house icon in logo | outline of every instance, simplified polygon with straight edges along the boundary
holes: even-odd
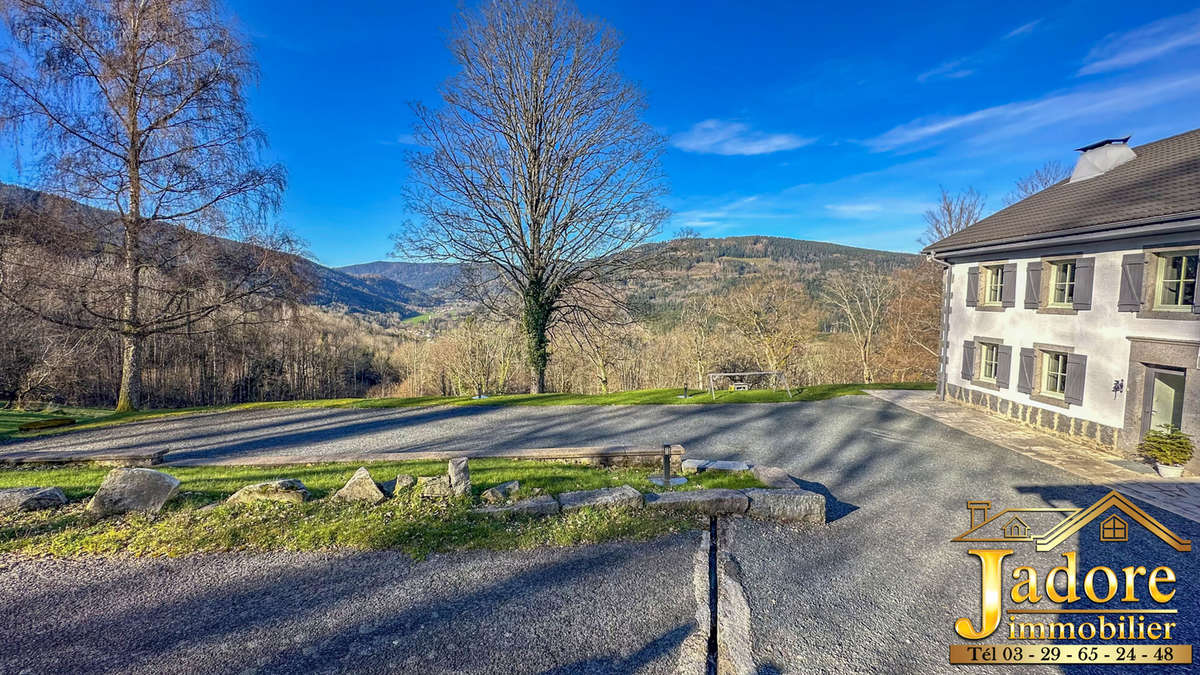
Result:
[[[1005,509],[989,516],[991,501],[968,501],[967,507],[971,517],[971,528],[951,540],[957,542],[1033,542],[1039,552],[1051,550],[1092,522],[1110,512],[1114,511],[1100,522],[1099,540],[1103,542],[1128,542],[1131,523],[1136,523],[1178,551],[1191,552],[1191,541],[1181,538],[1118,492],[1112,491],[1087,508],[1017,508]]]

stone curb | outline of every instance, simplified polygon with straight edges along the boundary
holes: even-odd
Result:
[[[700,539],[700,545],[693,558],[693,583],[694,599],[696,604],[695,627],[679,646],[679,657],[675,672],[681,675],[707,675],[709,668],[708,646],[710,635],[712,618],[709,603],[709,561],[710,535],[708,531],[704,531]]]
[[[740,567],[733,555],[723,550],[717,552],[716,579],[718,598],[716,622],[717,655],[718,659],[716,671],[719,675],[753,675],[756,671],[753,658],[750,624],[750,611],[742,583],[742,575]]]

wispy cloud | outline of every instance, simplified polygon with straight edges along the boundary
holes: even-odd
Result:
[[[403,133],[405,134],[400,134],[393,139],[379,141],[379,145],[390,146],[416,146],[418,144],[413,134],[409,133]]]
[[[970,141],[996,141],[1066,121],[1108,119],[1147,108],[1200,91],[1200,74],[1179,77],[1165,77],[1113,88],[1097,87],[1050,95],[1037,99],[994,106],[956,116],[920,118],[898,126],[864,143],[874,151],[886,151],[937,144],[955,132],[967,134]]]
[[[767,133],[754,130],[744,123],[710,119],[695,124],[691,129],[674,136],[671,143],[676,147],[685,151],[706,154],[731,155],[760,155],[800,148],[813,143],[815,139],[786,133]]]
[[[1109,35],[1092,49],[1084,60],[1084,65],[1078,72],[1079,76],[1111,71],[1131,67],[1181,49],[1200,46],[1200,9],[1187,13],[1159,20],[1127,32]]]
[[[1022,25],[1014,29],[1005,35],[1003,39],[1009,39],[1028,34],[1030,33],[1041,23],[1042,19],[1040,18]]]
[[[924,83],[930,80],[937,79],[960,79],[974,74],[975,70],[965,66],[969,59],[965,57],[946,62],[928,71],[922,73],[917,76],[918,82]]]
[[[883,211],[883,205],[876,203],[843,203],[841,204],[826,204],[825,209],[838,216],[847,217],[860,217]]]

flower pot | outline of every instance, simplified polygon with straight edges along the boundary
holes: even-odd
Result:
[[[1170,478],[1177,478],[1182,475],[1183,467],[1182,465],[1166,465],[1156,462],[1155,466],[1156,470],[1160,476]]]

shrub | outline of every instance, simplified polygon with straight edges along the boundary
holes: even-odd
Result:
[[[1193,456],[1195,448],[1190,437],[1179,429],[1165,423],[1160,429],[1153,429],[1148,432],[1138,448],[1142,454],[1160,464],[1167,465],[1181,465],[1187,463]]]

